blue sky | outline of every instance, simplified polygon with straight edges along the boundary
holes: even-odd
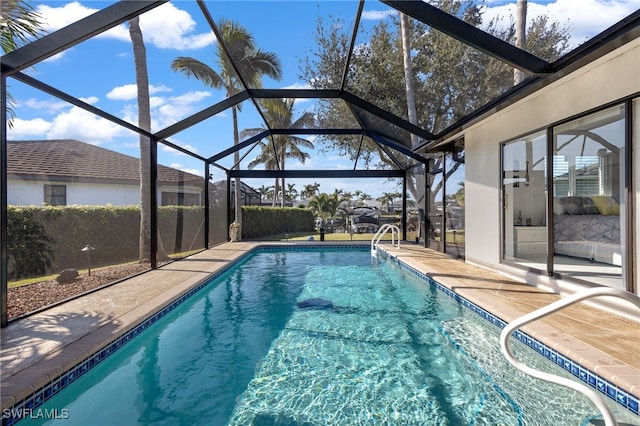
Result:
[[[141,16],[141,26],[147,50],[153,122],[152,130],[157,131],[223,99],[225,93],[204,87],[200,82],[170,70],[170,62],[178,56],[190,56],[214,65],[214,38],[194,1],[176,1],[159,7]],[[127,26],[121,25],[39,64],[27,72],[38,79],[132,123],[137,122],[133,57]],[[304,88],[306,83],[299,78],[299,61],[312,49],[317,18],[330,15],[344,19],[347,26],[351,27],[357,8],[357,0],[309,1],[236,1],[208,1],[208,6],[215,20],[221,17],[239,22],[251,32],[260,48],[277,53],[282,62],[283,78],[279,81],[264,80],[264,86],[270,88]],[[17,118],[8,133],[9,140],[73,138],[137,157],[137,136],[68,104],[11,79],[8,89],[16,100],[15,110]],[[637,0],[580,0],[530,1],[528,5],[528,17],[546,13],[558,22],[568,24],[571,28],[573,39],[577,44],[605,29],[638,8]],[[170,138],[171,142],[185,147],[204,157],[209,157],[232,144],[231,113],[223,113]],[[32,1],[44,19],[46,32],[52,32],[112,3],[101,1]],[[397,192],[396,185],[382,180],[351,180],[343,182],[315,179],[311,181],[291,181],[299,191],[305,183],[320,182],[322,192],[331,192],[338,187],[352,192],[358,189],[375,197],[385,192]],[[305,164],[286,164],[289,169],[353,168],[352,162],[331,153],[321,154],[312,153],[312,159]],[[163,164],[201,175],[203,171],[200,163],[172,149],[160,149],[159,161]],[[385,18],[390,9],[382,3],[367,1],[361,24],[367,26]],[[515,7],[515,1],[490,1],[485,17],[502,16],[508,20]],[[262,126],[251,103],[245,102],[240,117],[240,129]],[[297,111],[312,110],[314,102],[302,100],[297,103]],[[246,181],[254,187],[273,184],[270,180]],[[223,179],[225,174],[213,169],[215,179]],[[250,152],[243,164],[253,159],[258,152]],[[232,166],[230,159],[220,162],[226,167]]]

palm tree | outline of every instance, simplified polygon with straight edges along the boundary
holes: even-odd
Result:
[[[151,141],[147,135],[139,134],[140,156],[140,220],[139,243],[139,262],[151,261],[152,257],[151,248],[151,212],[152,208],[150,195],[151,189],[151,176],[150,172],[151,158]],[[151,127],[150,98],[146,54],[143,36],[139,24],[139,15],[129,20],[129,32],[133,47],[138,101],[138,127],[150,133]],[[156,255],[163,261],[169,260],[158,229],[157,234],[157,250]]]
[[[387,207],[387,212],[389,212],[389,206],[392,201],[392,194],[388,193],[384,193],[383,195],[375,199],[381,203],[381,205],[386,205]]]
[[[301,197],[304,199],[309,199],[319,193],[319,190],[320,184],[316,182],[316,183],[312,184],[308,184],[304,186],[303,190],[301,192]]]
[[[3,53],[8,53],[27,43],[32,38],[38,37],[41,33],[41,27],[42,23],[40,14],[35,11],[33,7],[23,0],[3,0],[0,4],[0,46]],[[16,114],[13,110],[14,100],[8,92],[7,94],[8,106],[7,110],[8,118],[7,124],[11,129]]]
[[[527,4],[527,0],[517,0],[516,6],[515,27],[515,46],[521,49],[525,49],[526,45],[526,24]],[[525,73],[517,68],[514,68],[514,85],[516,85],[523,81],[525,77]]]
[[[262,163],[267,170],[285,170],[285,163],[287,158],[294,158],[304,163],[309,158],[309,154],[299,149],[302,147],[310,149],[314,148],[313,143],[306,139],[290,135],[270,135],[268,143],[262,142],[262,151],[254,160],[249,163],[248,167],[253,168]],[[315,123],[314,113],[306,112],[294,120],[294,99],[265,99],[262,103],[264,116],[271,128],[286,129],[302,129],[310,127]],[[281,204],[284,208],[285,198],[285,178],[282,176],[280,184],[276,178],[275,189],[277,193],[279,188],[282,193]],[[242,131],[242,137],[252,136],[263,132],[265,127],[246,129]]]
[[[139,243],[139,261],[152,260],[151,245],[151,207],[150,193],[151,183],[150,166],[151,162],[150,139],[145,135],[139,134],[140,158],[140,220]],[[129,20],[129,32],[133,47],[137,88],[138,110],[138,126],[149,133],[151,127],[149,85],[146,58],[146,50],[139,24],[139,17],[137,16]]]
[[[339,206],[339,194],[335,192],[330,195],[325,193],[321,193],[313,197],[309,202],[308,206],[314,213],[321,218],[323,227],[329,219],[334,216]]]
[[[342,191],[342,200],[347,202],[347,208],[350,208],[351,206],[351,199],[353,198],[353,194],[352,193],[348,191],[344,191],[343,193]]]
[[[222,38],[218,42],[216,52],[218,71],[196,59],[188,57],[178,57],[172,62],[171,67],[174,71],[178,71],[202,81],[205,86],[224,89],[228,98],[246,89],[236,72],[233,65],[237,66],[245,83],[252,88],[262,88],[261,78],[265,75],[277,80],[281,78],[282,73],[280,63],[275,53],[262,51],[258,49],[253,38],[248,31],[238,24],[228,20],[222,20],[217,24]],[[239,224],[238,240],[241,240],[241,230],[240,191],[235,191],[234,203],[235,209],[235,221]],[[232,111],[234,146],[239,143],[237,111],[241,108],[238,104],[231,107]],[[239,151],[234,151],[234,163],[238,168],[239,158]],[[235,178],[235,188],[240,188],[240,178]],[[231,54],[231,59],[226,55],[222,43]]]
[[[297,198],[298,192],[295,188],[295,184],[287,183],[287,187],[286,194],[287,201],[293,201]]]
[[[260,203],[262,206],[262,198],[267,196],[272,189],[272,187],[268,187],[264,185],[260,186],[262,187],[257,188],[257,190],[259,193],[261,197]]]

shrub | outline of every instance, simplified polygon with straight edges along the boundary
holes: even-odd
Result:
[[[44,227],[35,219],[32,209],[16,207],[8,207],[7,247],[8,251],[8,276],[10,280],[42,275],[48,272],[52,264],[54,254],[51,244],[55,241],[45,233]]]

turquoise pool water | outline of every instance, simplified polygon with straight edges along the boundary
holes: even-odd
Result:
[[[317,250],[257,251],[181,304],[40,407],[64,419],[25,418],[19,424],[104,425],[474,425],[584,425],[599,417],[596,409],[574,393],[527,378],[512,368],[499,354],[499,329],[413,274],[405,272],[391,260],[372,259],[368,249],[325,249]],[[529,359],[530,365],[571,376],[517,341],[517,356]],[[296,303],[316,299],[331,301],[332,307],[300,308]],[[638,425],[637,418],[614,407],[620,421]]]

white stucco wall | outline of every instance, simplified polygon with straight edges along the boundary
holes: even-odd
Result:
[[[582,69],[574,72],[518,102],[474,125],[456,137],[464,134],[466,154],[465,212],[466,220],[466,257],[468,261],[494,266],[500,263],[501,210],[500,189],[500,143],[548,126],[556,122],[636,93],[640,91],[640,40],[635,40]],[[639,129],[635,128],[635,147],[640,143]],[[635,181],[637,198],[640,179],[636,170]],[[640,157],[636,148],[635,153],[635,164],[640,164]],[[636,236],[638,228],[638,210],[636,210]],[[636,120],[640,120],[640,115],[636,110]]]
[[[109,184],[44,181],[33,181],[9,179],[7,187],[8,193],[8,205],[23,206],[33,205],[40,206],[44,204],[44,184],[67,185],[67,205],[105,205],[110,204],[115,206],[138,205],[140,200],[139,185]],[[158,187],[158,199],[160,203],[162,191],[173,192],[178,192],[179,188],[172,186],[162,187]],[[185,187],[180,190],[188,193],[201,194],[201,189],[194,187]]]

